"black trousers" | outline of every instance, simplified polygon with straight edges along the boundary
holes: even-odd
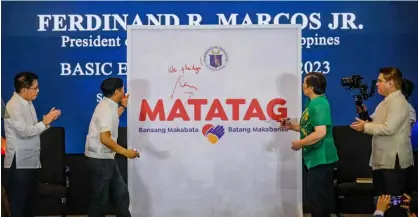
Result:
[[[377,196],[383,195],[384,194],[388,194],[392,196],[400,196],[407,191],[406,183],[407,181],[407,169],[402,169],[400,168],[398,156],[396,158],[395,169],[379,169],[373,171],[373,182],[374,186]],[[385,212],[385,217],[402,217],[407,216],[406,210],[400,207],[393,206]]]
[[[307,186],[306,200],[312,217],[329,217],[332,211],[332,207],[334,207],[334,185],[333,174],[334,164],[325,164],[323,165],[316,166],[310,169],[305,168],[306,176],[306,188]]]
[[[9,200],[11,216],[14,217],[35,217],[35,203],[37,199],[38,193],[38,175],[39,169],[16,169],[16,155],[11,166],[7,171],[8,179],[6,187],[6,192]]]
[[[88,217],[105,217],[105,209],[110,198],[114,204],[116,211],[117,217],[131,217],[129,210],[129,202],[130,204],[129,194],[126,183],[124,181],[120,173],[119,169],[115,160],[111,159],[99,159],[91,158],[87,157],[87,164],[90,176],[91,182],[91,189],[92,191],[90,204],[88,212]]]

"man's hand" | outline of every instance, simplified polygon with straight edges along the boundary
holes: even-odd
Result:
[[[43,120],[42,121],[46,126],[50,124],[51,122],[55,120],[61,115],[61,111],[54,108],[52,108],[49,113],[43,116]]]
[[[122,115],[125,109],[123,106],[119,106],[118,109],[118,113],[119,117]]]
[[[126,94],[122,100],[121,99],[121,104],[125,107],[129,106],[128,105],[129,94]]]
[[[127,149],[123,154],[124,156],[130,159],[132,159],[138,157],[139,157],[139,153],[135,150],[131,149]]]
[[[356,106],[356,112],[359,114],[363,112],[367,112],[367,108],[366,105],[362,104],[361,107],[357,105]]]
[[[401,207],[407,210],[409,210],[409,205],[411,201],[411,197],[408,195],[404,193],[403,195],[405,199],[403,200],[403,204],[405,205],[401,205]]]
[[[390,195],[383,195],[379,196],[376,207],[376,210],[378,210],[384,213],[389,209],[389,208],[391,197]]]
[[[358,118],[356,118],[356,121],[351,124],[350,127],[355,130],[361,132],[365,131],[364,130],[364,126],[366,122]]]
[[[54,121],[58,119],[61,115],[61,110],[58,109],[57,112],[58,110],[57,114],[53,120]]]

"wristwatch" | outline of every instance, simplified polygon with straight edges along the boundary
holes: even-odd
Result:
[[[120,107],[126,108],[127,107],[121,104],[119,104],[119,108]]]

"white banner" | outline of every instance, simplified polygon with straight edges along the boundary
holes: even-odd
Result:
[[[280,118],[301,116],[301,35],[299,25],[248,26],[128,26],[128,91],[130,95],[128,114],[128,147],[139,149],[142,158],[128,161],[128,182],[130,194],[132,217],[302,217],[302,166],[301,153],[290,150],[291,142],[299,137],[298,133],[282,131],[276,120]]]

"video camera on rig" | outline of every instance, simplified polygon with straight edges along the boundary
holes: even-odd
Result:
[[[349,77],[345,77],[341,79],[341,85],[347,89],[350,90],[359,89],[359,94],[352,96],[355,100],[355,104],[362,110],[362,105],[364,100],[366,100],[370,97],[375,93],[376,80],[373,80],[371,85],[370,92],[368,92],[368,85],[363,83],[363,77],[360,75],[353,75]]]

